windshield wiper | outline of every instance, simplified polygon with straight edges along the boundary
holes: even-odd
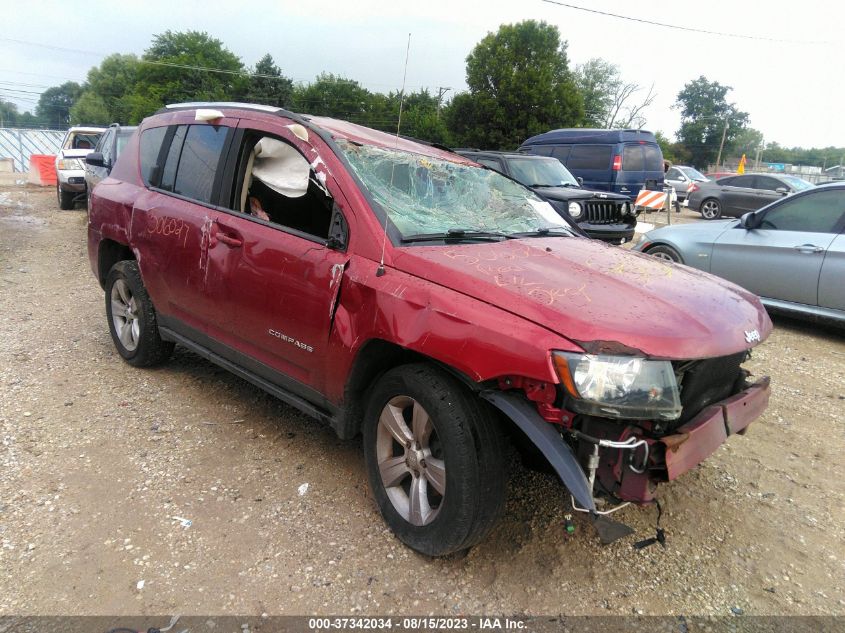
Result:
[[[549,236],[558,237],[570,237],[574,235],[573,232],[565,227],[543,227],[533,231],[510,234],[514,237],[545,237]]]
[[[501,232],[486,231],[458,228],[450,228],[446,232],[422,234],[416,234],[401,238],[403,243],[408,243],[424,241],[446,240],[447,241],[467,241],[484,240],[499,241],[503,239],[513,239],[513,235]]]

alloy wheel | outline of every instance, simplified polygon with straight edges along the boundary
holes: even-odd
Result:
[[[431,418],[419,402],[408,396],[401,395],[392,398],[384,407],[379,417],[376,441],[376,457],[382,483],[389,499],[397,513],[412,525],[423,526],[433,522],[442,507],[446,485],[446,472],[439,438]]]
[[[718,217],[720,208],[719,203],[713,200],[709,200],[702,204],[701,211],[703,217],[707,219],[714,219]]]
[[[111,314],[114,328],[118,338],[125,349],[131,352],[137,348],[140,336],[140,325],[137,301],[125,279],[117,279],[112,286],[110,299],[111,303]]]

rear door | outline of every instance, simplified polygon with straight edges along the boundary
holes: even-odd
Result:
[[[748,230],[741,227],[725,231],[715,242],[711,260],[711,272],[734,282],[763,297],[810,305],[818,305],[820,276],[823,262],[841,224],[845,210],[845,193],[841,190],[815,192],[787,199],[767,210],[759,228]],[[839,268],[833,259],[833,273]],[[825,297],[830,293],[826,284]]]
[[[641,142],[623,144],[622,151],[621,170],[614,171],[615,181],[613,190],[624,195],[636,196],[643,187],[647,181],[654,181],[656,185],[661,186],[664,180],[664,174],[662,153],[656,144],[643,141]]]
[[[820,307],[845,311],[845,261],[845,234],[839,234],[829,246],[823,262],[819,282],[818,303]],[[840,233],[843,229],[840,222]]]
[[[720,180],[719,184],[722,188],[720,196],[722,204],[723,214],[737,216],[737,217],[749,211],[759,209],[757,191],[755,188],[755,176],[751,175],[741,175],[730,178]]]
[[[142,173],[150,188],[135,201],[132,220],[132,236],[144,282],[156,306],[163,324],[189,337],[206,330],[206,323],[215,321],[218,309],[206,293],[207,269],[207,250],[210,228],[220,184],[219,175],[233,130],[225,123],[236,124],[237,120],[223,119],[215,126],[204,123],[177,125],[145,130],[141,137]]]
[[[756,208],[761,208],[784,197],[785,193],[776,191],[779,189],[784,189],[788,191],[790,189],[786,184],[775,178],[759,175],[755,177],[756,203]]]

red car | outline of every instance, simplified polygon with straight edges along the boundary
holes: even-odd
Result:
[[[135,367],[162,363],[178,343],[332,426],[342,439],[362,434],[370,485],[383,517],[403,543],[435,556],[467,548],[485,537],[503,510],[506,479],[505,441],[535,448],[558,474],[571,496],[560,501],[591,514],[600,537],[607,542],[631,531],[603,515],[623,503],[653,503],[656,484],[676,478],[705,459],[733,434],[740,434],[768,405],[768,378],[752,382],[742,366],[752,348],[770,335],[771,323],[757,298],[737,286],[697,271],[579,237],[549,204],[518,183],[450,152],[342,121],[241,104],[182,104],[165,108],[143,122],[109,174],[93,191],[89,216],[89,253],[93,272],[104,289],[108,325],[119,355]]]

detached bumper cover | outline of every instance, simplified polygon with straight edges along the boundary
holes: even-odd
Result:
[[[713,454],[727,439],[731,435],[744,433],[750,423],[759,417],[768,405],[770,393],[770,377],[764,377],[743,391],[727,399],[705,408],[696,417],[677,429],[676,433],[661,440],[666,446],[665,459],[668,479],[673,480],[693,468]]]

